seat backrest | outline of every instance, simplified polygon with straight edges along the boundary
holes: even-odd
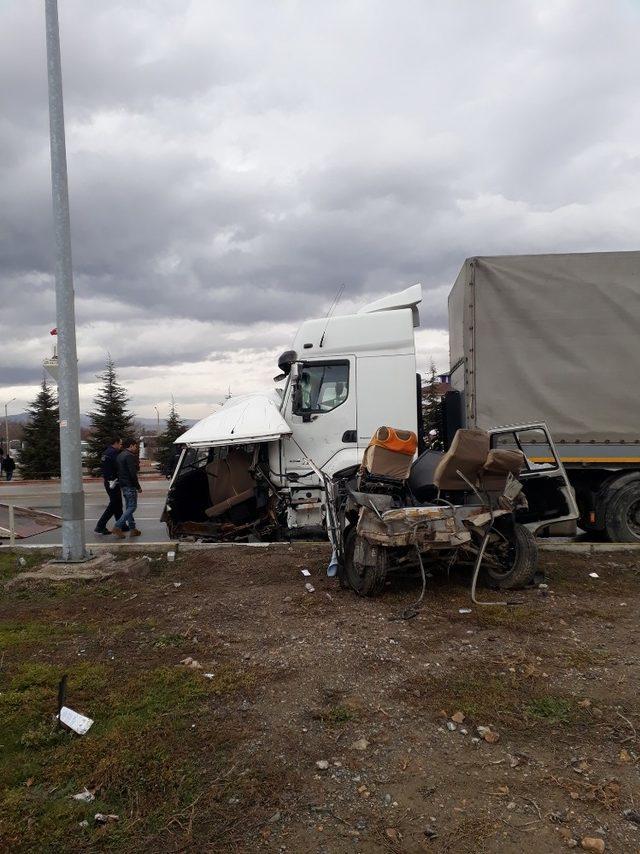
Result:
[[[436,486],[442,490],[468,490],[469,486],[457,473],[458,469],[475,486],[478,482],[479,473],[487,459],[490,447],[490,437],[488,432],[477,429],[458,429],[449,449],[443,456],[435,470],[433,479]]]
[[[206,466],[211,504],[214,506],[243,493],[250,489],[254,489],[256,484],[250,472],[250,468],[252,461],[251,455],[237,448],[231,448],[225,458],[214,460]]]
[[[502,492],[506,485],[507,478],[510,473],[516,478],[525,466],[525,457],[521,451],[508,449],[491,449],[480,473],[480,478],[483,489],[490,491]]]
[[[435,499],[436,489],[434,482],[434,474],[438,464],[444,455],[444,451],[426,450],[412,463],[407,482],[410,489],[414,497],[420,501]]]
[[[383,426],[376,431],[364,453],[362,467],[370,475],[405,481],[408,475],[417,446],[417,435],[411,431],[402,430]]]

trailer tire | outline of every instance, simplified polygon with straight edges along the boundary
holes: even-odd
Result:
[[[504,552],[504,571],[501,572],[489,565],[485,565],[484,574],[488,583],[501,589],[516,589],[526,587],[533,579],[537,570],[538,556],[538,548],[535,536],[529,529],[520,524],[515,524],[509,545]]]
[[[605,516],[605,525],[608,538],[613,542],[640,542],[640,482],[636,481],[630,483],[614,494],[606,509]]]

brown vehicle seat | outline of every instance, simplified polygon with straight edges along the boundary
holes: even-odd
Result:
[[[377,429],[364,453],[362,467],[369,475],[404,481],[408,476],[417,446],[417,435],[411,431],[403,430],[384,426]]]
[[[491,449],[488,454],[480,474],[482,487],[488,491],[504,491],[508,475],[518,476],[525,465],[525,456],[520,450],[500,449]]]
[[[205,469],[207,474],[210,498],[212,506],[205,510],[207,517],[214,518],[221,515],[229,509],[254,497],[256,485],[255,481],[250,472],[250,468],[252,461],[251,455],[239,449],[231,448],[225,459],[217,459],[207,465]]]
[[[457,474],[458,469],[475,487],[478,483],[479,473],[487,460],[490,450],[490,436],[486,431],[479,429],[458,429],[448,451],[443,455],[434,472],[434,484],[441,490],[469,490],[468,484]]]

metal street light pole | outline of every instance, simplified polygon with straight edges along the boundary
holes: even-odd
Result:
[[[157,418],[157,432],[159,436],[160,430],[160,416],[158,407],[154,405],[154,407],[152,407],[156,410]]]
[[[9,436],[8,413],[8,405],[17,399],[15,397],[4,403],[5,415],[5,426],[6,442],[5,453],[9,456]]]
[[[62,81],[57,0],[45,0],[48,83],[53,214],[56,255],[55,261],[56,311],[58,337],[60,437],[62,535],[62,561],[81,561],[87,558],[84,528],[84,495],[82,487],[81,441],[73,281]]]

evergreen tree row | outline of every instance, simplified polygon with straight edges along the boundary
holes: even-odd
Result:
[[[49,479],[60,475],[59,411],[56,395],[43,376],[39,393],[28,409],[29,420],[23,431],[23,447],[20,458],[20,472],[23,479]],[[89,453],[86,464],[91,474],[100,475],[100,461],[106,447],[116,438],[135,438],[134,415],[128,410],[129,398],[125,389],[118,381],[114,361],[109,356],[104,372],[97,377],[101,382],[101,387],[94,400],[94,409],[88,414],[91,421],[91,433],[88,439]],[[163,472],[168,474],[172,471],[176,456],[173,443],[187,428],[180,418],[172,399],[171,407],[165,430],[158,438],[157,459]]]

